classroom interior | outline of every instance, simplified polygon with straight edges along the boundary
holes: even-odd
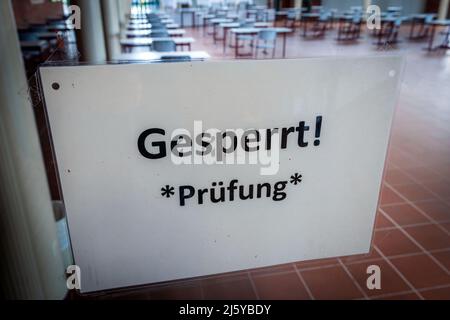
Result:
[[[16,34],[2,42],[2,49],[20,55],[20,72],[24,71],[39,137],[39,147],[42,152],[55,223],[64,224],[65,214],[54,163],[46,118],[38,88],[37,68],[43,64],[170,63],[194,61],[257,59],[301,59],[315,57],[403,55],[406,60],[386,163],[370,254],[299,262],[209,276],[134,287],[82,295],[73,290],[63,295],[67,300],[151,299],[301,299],[310,300],[333,299],[386,299],[407,300],[450,299],[450,17],[450,0],[252,0],[246,1],[224,0],[78,0],[50,1],[8,0],[2,6],[2,17],[12,10]],[[381,290],[367,290],[367,267],[373,263],[383,268],[383,286]],[[369,28],[367,8],[374,5],[379,7],[379,27]],[[78,17],[70,5],[81,7],[81,29],[72,28]],[[70,248],[63,252],[64,264],[71,264]]]

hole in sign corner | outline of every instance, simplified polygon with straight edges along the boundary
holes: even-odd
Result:
[[[52,89],[54,89],[56,91],[60,89],[60,84],[56,82],[52,83]]]

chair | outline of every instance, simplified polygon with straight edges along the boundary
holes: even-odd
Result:
[[[19,33],[19,37],[20,41],[35,41],[39,40],[39,36],[35,33],[28,31],[20,31]]]
[[[162,52],[172,52],[176,51],[176,45],[174,41],[172,40],[156,40],[152,42],[152,49],[153,51]]]
[[[245,45],[245,41],[249,41],[250,42],[248,46],[253,47],[254,37],[253,35],[243,34],[242,35],[236,34],[235,36],[237,37],[236,41],[239,48],[244,47]],[[254,22],[243,22],[242,24],[241,22],[240,28],[254,28]],[[242,45],[238,43],[240,42],[238,41],[243,41]],[[251,55],[251,54],[252,53],[248,54]]]
[[[264,49],[262,53],[267,54],[267,49],[272,49],[272,58],[276,57],[275,56],[276,46],[276,39],[277,33],[275,30],[267,28],[268,29],[263,29],[259,31],[255,48],[255,58],[259,57],[258,56],[258,49]],[[261,45],[260,41],[264,42]]]
[[[355,41],[360,38],[360,33],[362,20],[360,15],[355,15],[353,16],[344,16],[339,19],[339,24],[337,37],[336,41]]]
[[[317,19],[312,28],[313,32],[313,37],[317,37],[316,38],[325,36],[325,32],[326,32],[330,17],[330,14],[326,13],[322,13],[318,19]]]

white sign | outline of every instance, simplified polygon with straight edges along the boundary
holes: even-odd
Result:
[[[41,68],[43,87],[65,203],[75,263],[81,270],[81,290],[87,292],[206,275],[304,260],[365,253],[369,250],[402,64],[401,57],[331,58],[294,60],[246,61],[54,67]],[[245,159],[258,154],[258,159]],[[259,151],[268,151],[265,158]]]

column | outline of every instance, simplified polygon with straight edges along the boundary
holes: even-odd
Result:
[[[438,13],[438,19],[446,19],[448,14],[449,4],[450,3],[449,0],[440,0],[440,3]]]
[[[39,141],[32,107],[29,101],[28,89],[12,7],[10,0],[0,1],[0,20],[2,24],[0,31],[0,61],[5,62],[0,64],[0,143],[1,147],[0,158],[0,248],[3,269],[0,278],[1,295],[9,299],[62,299],[67,292],[65,272],[60,248],[57,239],[56,225]]]
[[[117,4],[117,0],[102,0],[101,4],[102,6],[103,20],[107,51],[107,56],[108,60],[112,60],[116,59],[121,52],[120,39],[120,25]]]
[[[371,0],[363,0],[363,12],[365,13],[367,12],[367,8],[371,5]]]
[[[104,63],[107,59],[104,33],[103,29],[102,14],[101,9],[100,0],[74,0],[72,3],[79,6],[81,10],[81,30],[77,30],[77,45],[80,52],[82,61],[90,63]]]

